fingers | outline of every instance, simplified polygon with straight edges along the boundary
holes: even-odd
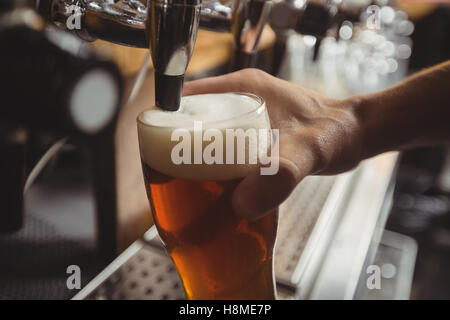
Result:
[[[237,87],[240,85],[236,78],[231,75],[233,74],[227,74],[227,75],[196,80],[185,83],[183,89],[183,96],[198,94],[214,93],[231,92],[235,92]]]
[[[201,79],[188,82],[185,83],[183,89],[183,96],[198,94],[233,92],[248,92],[256,94],[259,94],[259,84],[258,80],[264,72],[254,69],[246,69],[220,76]]]
[[[232,200],[233,209],[239,216],[251,219],[257,218],[269,212],[279,206],[289,195],[298,183],[303,177],[297,166],[291,161],[283,158],[279,160],[279,170],[277,174],[273,175],[261,175],[259,170],[245,178],[238,186],[234,192]]]
[[[223,76],[209,78],[205,78],[188,82],[185,83],[183,87],[183,96],[195,95],[196,94],[218,93],[230,91],[231,90],[227,90],[227,87],[230,87],[230,82],[227,75]]]
[[[234,192],[232,200],[233,208],[237,215],[251,219],[255,219],[268,213],[279,206],[291,193],[300,181],[306,176],[314,172],[317,162],[317,157],[313,148],[307,143],[303,143],[296,140],[294,134],[290,133],[288,134],[280,134],[279,142],[273,147],[279,147],[279,158],[271,161],[278,161],[279,169],[276,175],[261,175],[259,170],[248,176],[240,183]]]
[[[279,169],[277,174],[273,175],[261,175],[259,170],[245,178],[238,186],[233,194],[232,203],[235,212],[240,216],[253,219],[261,216],[279,206],[289,195],[302,178],[310,172],[311,164],[311,157],[306,157],[309,153],[304,150],[299,154],[298,145],[293,144],[292,137],[284,135],[280,142],[280,148]],[[185,83],[183,91],[183,95],[189,95],[211,93],[234,92],[249,92],[263,97],[266,101],[273,100],[277,101],[276,97],[279,92],[277,84],[277,79],[259,70],[253,69],[246,69],[222,76],[208,78]],[[279,117],[275,114],[269,112],[271,119],[276,121]],[[277,112],[284,110],[277,108]]]

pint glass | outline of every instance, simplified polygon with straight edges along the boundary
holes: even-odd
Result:
[[[231,202],[233,192],[245,176],[260,168],[260,163],[250,163],[250,151],[270,152],[270,148],[256,142],[247,136],[239,143],[240,136],[234,132],[243,133],[250,129],[270,131],[270,124],[265,104],[262,98],[250,94],[228,93],[183,97],[179,111],[169,112],[151,108],[138,116],[138,133],[142,164],[147,192],[158,232],[179,273],[188,299],[276,299],[273,268],[273,251],[276,235],[278,219],[277,210],[255,220],[242,218],[234,213]],[[217,148],[211,155],[216,161],[204,157],[214,141]],[[239,161],[239,144],[247,153],[245,162]],[[237,142],[232,148],[227,145],[231,141]],[[181,150],[181,141],[186,148]]]

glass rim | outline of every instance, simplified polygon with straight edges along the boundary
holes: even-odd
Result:
[[[260,96],[252,93],[244,92],[224,92],[222,93],[210,93],[198,94],[196,95],[217,94],[233,94],[242,96],[246,96],[258,102],[258,106],[251,110],[238,115],[233,116],[229,118],[219,120],[209,121],[202,121],[207,125],[219,123],[224,123],[238,119],[242,119],[242,118],[250,115],[257,114],[266,109],[266,104],[264,99]],[[147,109],[140,112],[137,117],[137,122],[143,125],[148,127],[159,128],[164,128],[168,129],[173,128],[177,128],[179,127],[171,126],[157,125],[145,123],[141,118],[144,113],[149,111],[153,109]],[[172,112],[171,110],[167,112]],[[194,95],[189,95],[192,96]],[[184,96],[187,97],[189,96]]]

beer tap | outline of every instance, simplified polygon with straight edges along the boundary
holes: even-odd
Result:
[[[235,43],[235,53],[233,57],[232,68],[236,70],[248,67],[255,67],[256,61],[256,54],[262,31],[268,20],[272,6],[272,1],[256,0],[235,0],[233,9],[234,8],[231,20],[232,22],[231,31],[234,37]]]
[[[85,40],[92,41],[98,38],[115,43],[140,48],[149,48],[146,26],[147,17],[152,17],[149,13],[151,4],[158,1],[150,0],[148,7],[145,0],[118,0],[114,1],[106,0],[40,0],[38,7],[39,12],[47,19],[59,27],[73,32]],[[188,5],[196,4],[200,6],[199,27],[211,31],[233,33],[236,37],[253,28],[252,33],[258,36],[269,15],[272,1],[264,0],[199,0],[197,1],[180,1]],[[159,1],[167,6],[178,3],[176,1]],[[79,27],[74,22],[78,18],[80,22]],[[235,38],[238,42],[242,40]],[[255,26],[260,27],[255,30]]]
[[[185,73],[193,50],[198,27],[201,3],[200,0],[153,0],[148,2],[148,16],[152,18],[147,20],[147,27],[153,63],[155,70],[155,102],[158,107],[170,111],[174,111],[178,109],[182,93],[182,89]]]
[[[60,27],[67,30],[72,31],[85,40],[91,40],[98,38],[120,44],[143,48],[150,48],[155,69],[156,104],[163,109],[174,110],[178,109],[184,75],[191,56],[195,40],[198,27],[219,32],[232,32],[235,42],[235,52],[232,69],[255,66],[255,55],[263,28],[268,20],[272,2],[271,0],[194,0],[149,0],[146,5],[143,0],[121,0],[117,1],[103,0],[40,0],[38,8],[42,15]]]
[[[326,35],[328,30],[341,25],[345,21],[358,21],[363,10],[373,2],[368,0],[202,0],[199,19],[199,27],[218,32],[231,32],[234,36],[236,52],[235,58],[241,56],[236,63],[243,63],[242,67],[251,66],[254,60],[246,61],[256,50],[262,29],[266,22],[270,22],[271,27],[278,33],[291,30],[307,35],[311,35],[317,38],[317,52],[321,41]],[[149,48],[148,38],[145,27],[149,9],[144,0],[41,0],[39,4],[39,10],[48,19],[62,28],[70,30],[78,34],[81,38],[92,41],[97,38],[125,45],[142,48]],[[77,14],[81,22],[81,27],[75,28],[72,20]],[[167,0],[167,4],[176,2]],[[150,0],[149,5],[155,1]]]
[[[281,39],[288,29],[306,35],[313,35],[316,39],[313,58],[317,57],[321,42],[330,29],[337,28],[346,20],[358,20],[361,8],[365,7],[365,0],[348,1],[340,0],[179,0],[149,0],[147,4],[142,0],[40,0],[39,11],[48,19],[60,27],[73,32],[87,41],[98,38],[129,46],[151,49],[156,70],[156,104],[169,110],[177,108],[180,95],[183,76],[191,55],[196,33],[198,27],[219,32],[231,32],[234,39],[235,52],[232,58],[231,70],[255,66],[258,44],[264,27],[268,21]],[[170,24],[161,25],[156,21],[167,21],[172,19]],[[181,15],[179,7],[187,9]],[[171,70],[167,70],[169,61]],[[173,70],[175,63],[178,70]],[[77,28],[76,19],[80,21]],[[163,72],[160,68],[167,68]],[[339,32],[334,36],[339,37]],[[166,103],[162,99],[168,99]],[[161,55],[162,50],[165,54]]]
[[[279,0],[274,4],[270,19],[270,24],[279,38],[285,40],[285,36],[286,32],[292,30],[303,35],[315,36],[316,40],[314,46],[313,60],[316,60],[322,40],[327,36],[330,30],[337,30],[333,35],[339,41],[339,29],[345,21],[353,22],[359,21],[361,12],[369,5],[368,1],[364,0],[347,1],[343,0]]]

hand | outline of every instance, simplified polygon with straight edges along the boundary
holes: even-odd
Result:
[[[353,100],[338,100],[323,96],[315,92],[274,77],[262,71],[255,69],[246,69],[226,75],[189,82],[185,84],[183,94],[188,95],[207,93],[236,92],[248,92],[261,96],[266,102],[272,129],[279,129],[280,136],[279,151],[279,172],[275,175],[260,175],[259,171],[246,177],[236,189],[232,199],[233,207],[237,214],[250,218],[256,218],[274,209],[284,201],[299,182],[306,176],[312,174],[336,174],[347,170],[357,165],[362,158],[362,133],[361,126],[353,107]]]

